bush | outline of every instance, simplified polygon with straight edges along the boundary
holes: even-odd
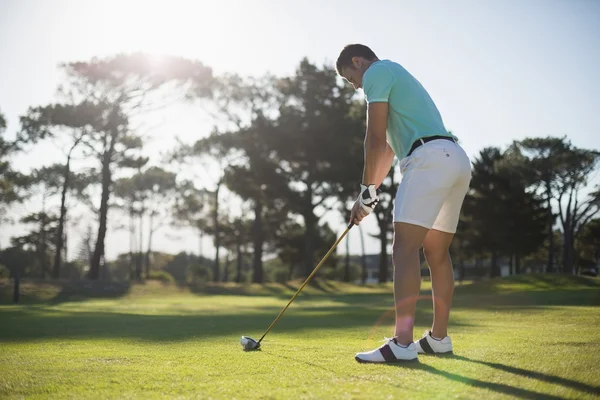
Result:
[[[9,278],[11,274],[9,269],[5,266],[1,264],[0,265],[0,279],[7,279]]]
[[[85,275],[84,271],[87,265],[83,262],[79,261],[69,261],[64,263],[61,269],[60,273],[60,277],[71,280],[78,280],[83,279]]]
[[[272,281],[278,283],[282,283],[282,284],[287,282],[289,273],[289,268],[286,268],[282,266],[280,267],[274,268],[271,272],[269,281]]]
[[[159,271],[151,271],[148,280],[156,280],[161,282],[165,284],[175,283],[175,280],[171,274],[166,271],[162,270],[157,270]]]
[[[270,283],[274,282],[279,283],[283,283],[287,282],[289,273],[289,265],[285,264],[278,258],[272,258],[274,259],[267,260],[263,263],[264,281],[266,283]],[[250,280],[252,277],[252,271],[250,271]]]
[[[213,281],[212,280],[212,270],[208,267],[201,265],[193,265],[190,269],[189,273],[189,277],[190,283],[195,284],[201,284]]]
[[[345,272],[345,263],[342,259],[342,262],[339,262],[336,268],[328,267],[323,267],[325,270],[321,269],[317,275],[322,276],[330,280],[343,281]],[[361,267],[358,263],[351,262],[349,266],[349,282],[354,282],[361,279],[361,275],[362,271]]]

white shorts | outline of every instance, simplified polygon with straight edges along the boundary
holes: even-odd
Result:
[[[440,139],[428,142],[420,146],[408,157],[401,160],[399,164],[402,178],[396,194],[393,213],[395,222],[404,222],[455,234],[464,197],[469,189],[471,177],[471,164],[467,155],[461,147],[452,141]]]

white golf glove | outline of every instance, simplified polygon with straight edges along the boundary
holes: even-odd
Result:
[[[373,184],[367,186],[362,184],[361,183],[360,190],[359,201],[362,209],[369,214],[372,212],[379,201],[378,192]]]

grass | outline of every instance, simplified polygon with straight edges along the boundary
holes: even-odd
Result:
[[[420,356],[420,362],[397,365],[367,365],[355,363],[353,353],[378,347],[384,336],[392,334],[393,304],[390,285],[359,286],[323,281],[302,293],[263,342],[262,351],[244,353],[238,343],[241,334],[259,338],[299,285],[208,286],[191,290],[157,284],[96,286],[24,285],[24,306],[9,305],[9,285],[0,285],[0,363],[0,398],[85,398],[316,399],[464,398],[469,399],[508,398],[600,398],[600,280],[557,276],[524,276],[457,287],[450,330],[456,351],[453,357]],[[431,302],[426,281],[418,308],[415,335],[419,335],[431,324]]]

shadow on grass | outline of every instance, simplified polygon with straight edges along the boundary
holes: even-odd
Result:
[[[116,299],[126,296],[132,288],[132,284],[128,282],[96,281],[24,281],[21,285],[19,305],[44,304],[52,304],[68,302],[84,301],[92,299]],[[13,304],[13,283],[7,281],[0,283],[0,304]]]
[[[92,339],[115,338],[156,341],[179,341],[193,339],[204,339],[234,335],[260,336],[282,309],[278,307],[265,307],[249,312],[225,312],[221,309],[210,310],[202,314],[147,315],[130,312],[88,311],[74,311],[34,305],[4,309],[0,313],[0,342],[20,342],[49,339]],[[384,313],[385,309],[345,307],[314,307],[288,310],[277,323],[270,335],[280,332],[301,332],[306,330],[363,328],[368,331],[379,323],[378,317]],[[431,310],[417,310],[419,318],[431,320],[432,316]],[[464,327],[473,325],[452,321],[451,327]]]
[[[562,399],[562,397],[546,394],[501,383],[489,382],[477,379],[469,378],[459,374],[441,370],[429,365],[420,362],[414,363],[409,363],[385,364],[388,366],[399,368],[404,368],[421,370],[446,379],[457,382],[477,388],[484,389],[524,399]]]
[[[536,308],[542,306],[589,306],[600,305],[600,290],[593,288],[588,289],[576,290],[546,290],[526,292],[528,291],[500,294],[493,293],[485,294],[456,293],[453,300],[453,307],[461,307],[477,309],[488,309],[493,308],[497,311],[516,309],[522,309],[528,307]]]
[[[184,289],[188,288],[190,292],[200,296],[207,295],[233,295],[253,297],[270,297],[275,296],[280,297],[284,297],[287,291],[285,287],[267,284],[261,286],[261,290],[257,292],[252,291],[251,285],[240,284],[234,285],[214,285],[180,285],[180,288]]]
[[[502,364],[472,359],[458,355],[446,356],[457,360],[479,364],[494,368],[499,370],[528,378],[536,379],[548,383],[561,385],[567,387],[584,392],[596,394],[600,394],[600,386],[593,386],[580,382],[552,375]]]
[[[82,284],[72,285],[64,285],[56,297],[51,300],[52,303],[58,303],[80,301],[85,301],[91,299],[114,299],[126,296],[131,290],[131,283],[107,282],[94,282],[90,281]]]
[[[383,364],[382,367],[389,367],[419,370],[456,382],[471,386],[476,388],[485,389],[499,393],[526,399],[561,399],[561,397],[542,393],[501,383],[489,382],[477,379],[469,378],[459,374],[441,370],[429,365],[418,362],[412,362],[389,364]],[[501,364],[475,360],[460,356],[443,356],[446,358],[451,358],[466,362],[473,362],[482,364],[499,369],[506,372],[565,386],[584,392],[593,393],[597,393],[600,388],[567,379],[541,373],[508,366]],[[340,375],[337,371],[316,363],[279,354],[275,355],[267,353],[263,353],[270,357],[281,358],[297,363],[306,365],[335,375]],[[346,376],[356,379],[373,382],[378,385],[382,384],[381,379],[377,378],[372,379],[367,376],[361,376],[350,374]],[[405,386],[397,385],[389,383],[382,383],[389,386],[400,388],[404,390],[412,390],[410,383]]]
[[[308,361],[295,358],[278,354],[262,353],[269,357],[273,358],[289,360],[289,361],[300,364],[303,364],[311,368],[318,369],[325,372],[329,373],[335,376],[339,376],[339,371],[334,370],[330,368],[325,367],[322,365]],[[379,378],[371,378],[367,376],[360,376],[352,374],[344,373],[344,376],[360,380],[372,382],[376,385],[385,385],[390,386],[396,388],[400,388],[406,391],[411,391],[415,392],[410,382],[407,382],[406,385],[401,385],[384,382]]]

